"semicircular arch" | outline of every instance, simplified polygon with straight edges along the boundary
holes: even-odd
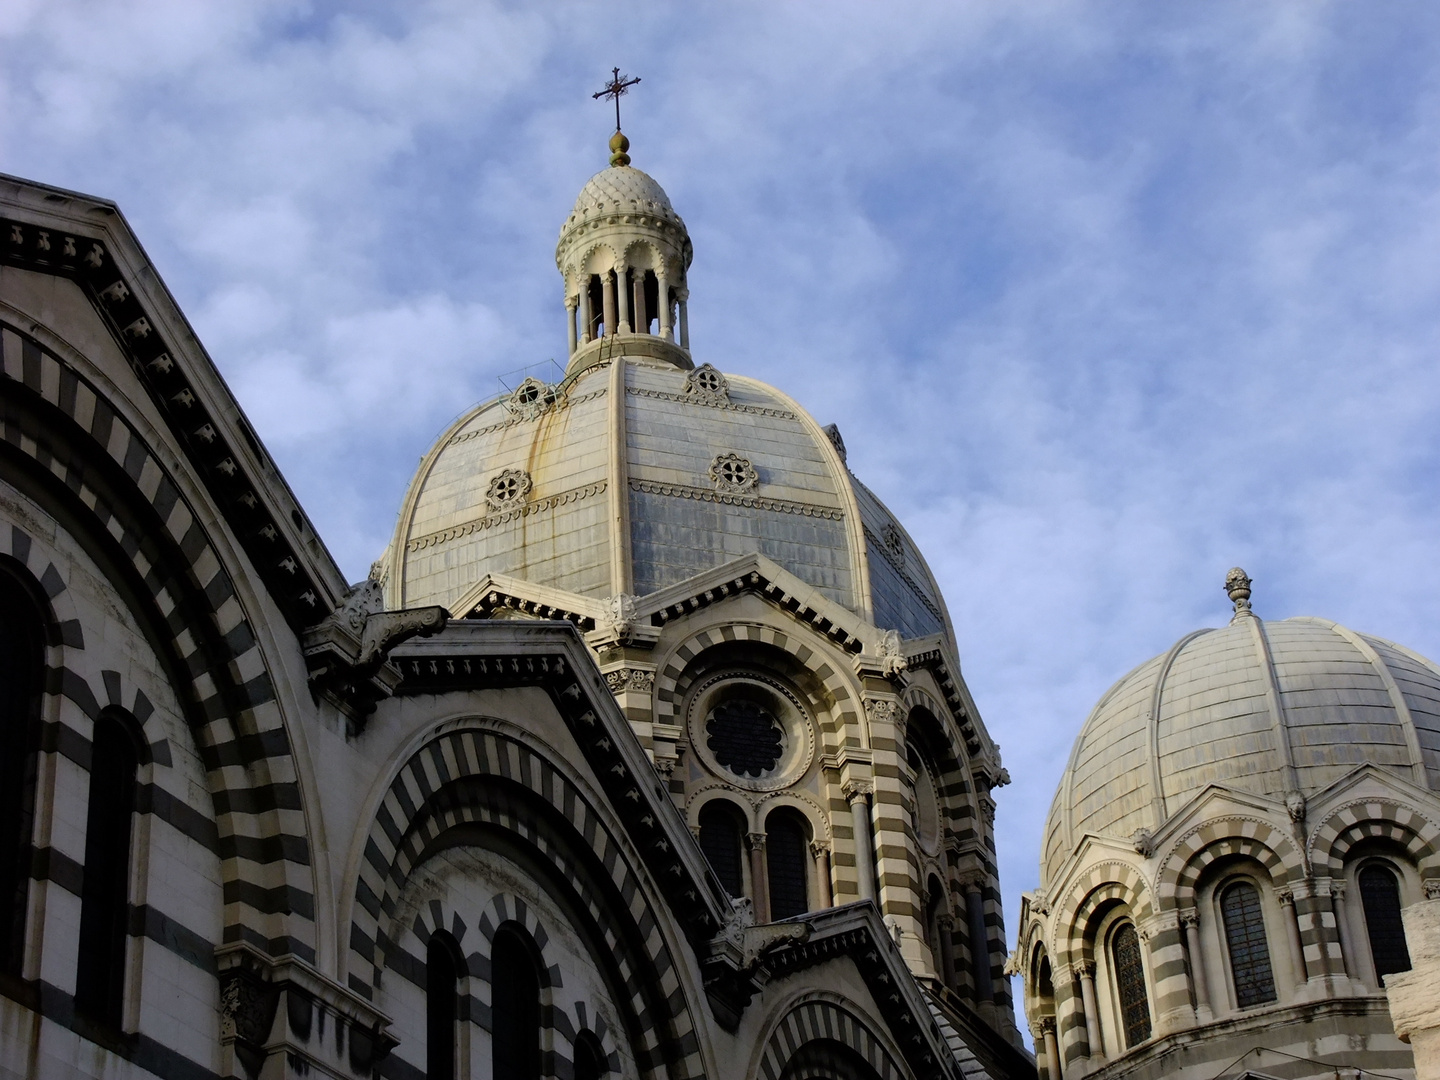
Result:
[[[1311,834],[1309,848],[1315,872],[1338,876],[1350,851],[1356,844],[1373,839],[1387,840],[1404,849],[1424,878],[1440,868],[1440,826],[1428,816],[1395,797],[1357,799],[1333,810]]]
[[[1305,877],[1305,868],[1299,852],[1292,840],[1278,827],[1260,817],[1227,816],[1208,821],[1187,832],[1173,845],[1162,862],[1158,883],[1160,906],[1166,908],[1193,904],[1197,882],[1208,867],[1218,860],[1233,856],[1248,857],[1263,866],[1277,888]]]

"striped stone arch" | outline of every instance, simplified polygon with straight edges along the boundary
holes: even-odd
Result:
[[[1422,875],[1428,877],[1440,867],[1440,827],[1427,815],[1393,798],[1367,798],[1349,803],[1334,810],[1312,834],[1309,844],[1313,866],[1317,874],[1339,875],[1350,851],[1357,843],[1374,838],[1389,840],[1403,848]]]
[[[898,1055],[894,1055],[865,1023],[842,1005],[827,999],[803,1000],[788,1010],[770,1032],[766,1040],[755,1075],[758,1080],[806,1080],[834,1074],[824,1071],[826,1062],[817,1062],[815,1071],[787,1069],[808,1045],[826,1041],[847,1047],[871,1067],[880,1080],[909,1080],[910,1076]]]
[[[1100,907],[1112,901],[1123,903],[1128,909],[1133,920],[1138,923],[1149,916],[1154,909],[1152,890],[1139,869],[1123,861],[1115,860],[1102,863],[1091,868],[1072,887],[1053,924],[1056,929],[1057,959],[1069,964],[1087,958],[1091,946],[1087,939],[1087,928],[1092,917]]]
[[[729,623],[698,631],[680,643],[665,659],[656,677],[656,723],[682,725],[685,719],[678,714],[683,694],[682,681],[691,661],[703,652],[717,645],[735,642],[751,642],[768,645],[788,654],[822,684],[833,703],[820,700],[805,687],[799,687],[820,725],[824,743],[836,744],[846,727],[859,724],[859,706],[844,675],[801,638],[797,639],[779,628],[756,623]]]
[[[225,910],[224,942],[246,941],[273,955],[292,953],[312,963],[315,957],[314,890],[296,768],[266,662],[221,555],[164,461],[81,373],[33,338],[0,320],[0,463],[8,480],[40,504],[60,506],[78,525],[74,537],[110,577],[164,666],[208,774],[217,835],[210,843],[221,860]],[[11,554],[28,543],[11,537]]]
[[[703,1075],[695,1018],[678,985],[676,964],[647,900],[649,891],[623,840],[594,806],[589,795],[563,768],[527,743],[519,730],[500,722],[474,722],[442,731],[412,754],[389,786],[369,830],[358,877],[350,939],[348,986],[372,1001],[394,944],[392,923],[406,880],[447,832],[478,827],[498,831],[523,842],[534,858],[553,873],[553,882],[572,884],[569,900],[587,916],[600,934],[601,962],[610,962],[623,999],[615,1004],[629,1012],[635,1057],[642,1070],[668,1067],[670,1075],[681,1079]],[[502,920],[492,920],[490,935]]]
[[[1267,871],[1277,887],[1304,878],[1305,870],[1299,852],[1289,837],[1278,828],[1262,819],[1234,815],[1208,821],[1188,832],[1175,843],[1162,865],[1158,880],[1160,906],[1167,909],[1193,903],[1196,883],[1206,868],[1219,859],[1230,856],[1246,856],[1260,863]]]

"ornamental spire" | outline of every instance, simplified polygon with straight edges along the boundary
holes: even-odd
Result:
[[[1244,617],[1255,617],[1250,604],[1252,578],[1248,577],[1241,567],[1233,567],[1226,575],[1224,589],[1234,605],[1234,613],[1232,623]]]
[[[591,95],[593,99],[612,98],[615,105],[616,129],[609,142],[611,153],[610,166],[628,166],[631,162],[627,152],[629,148],[629,139],[621,132],[620,111],[620,99],[630,87],[637,84],[642,80],[638,77],[622,76],[616,66],[612,71],[612,80],[601,90]]]

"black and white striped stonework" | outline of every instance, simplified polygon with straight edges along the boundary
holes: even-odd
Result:
[[[651,912],[655,893],[631,843],[567,766],[544,755],[520,730],[496,721],[475,722],[445,730],[412,755],[396,776],[380,804],[366,841],[351,930],[348,983],[352,990],[371,1000],[386,971],[415,962],[413,956],[397,962],[393,919],[406,880],[438,838],[453,829],[482,824],[505,832],[555,872],[553,880],[570,884],[568,901],[586,914],[598,929],[624,999],[616,1004],[628,1011],[636,1033],[633,1052],[642,1071],[663,1067],[674,1077],[702,1076],[695,1017],[680,985],[673,954]]]
[[[60,518],[126,601],[139,630],[149,639],[166,670],[209,776],[211,806],[175,810],[223,861],[224,941],[247,941],[274,955],[290,953],[312,961],[315,954],[313,886],[295,766],[268,667],[228,569],[211,537],[215,513],[194,503],[186,485],[126,418],[72,365],[14,326],[0,323],[0,459],[7,481]],[[61,667],[54,672],[55,692],[74,694],[82,709],[90,707],[90,697]],[[61,634],[80,648],[84,632],[70,620],[61,622]],[[213,820],[213,835],[193,818]]]
[[[778,1080],[782,1076],[808,1079],[821,1077],[848,1080],[866,1075],[854,1065],[858,1060],[882,1080],[905,1080],[907,1073],[897,1062],[897,1057],[866,1024],[847,1010],[827,1000],[810,1000],[795,1006],[780,1019],[767,1038],[757,1073],[758,1080]]]

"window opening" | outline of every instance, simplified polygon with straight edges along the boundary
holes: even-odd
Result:
[[[1259,892],[1252,883],[1241,881],[1231,885],[1224,892],[1221,899],[1221,909],[1238,1008],[1246,1008],[1276,1000],[1276,992],[1267,942]]]
[[[95,720],[92,748],[84,862],[75,1005],[79,1013],[118,1028],[122,1018],[128,917],[131,838],[138,756],[127,718],[116,709],[105,709]]]
[[[771,813],[766,820],[766,838],[767,870],[771,918],[777,920],[803,914],[808,910],[807,888],[806,829],[798,814],[790,810],[778,810]]]
[[[597,1036],[589,1030],[582,1030],[578,1035],[575,1042],[575,1051],[574,1074],[575,1080],[603,1080],[610,1072],[606,1055]]]
[[[443,930],[431,934],[426,953],[426,1080],[454,1080],[456,1073],[456,1026],[458,1015],[458,992],[462,970],[458,943]]]
[[[503,924],[494,935],[492,959],[493,1080],[540,1080],[540,978],[528,936],[514,924]]]
[[[757,702],[744,698],[732,698],[721,703],[714,708],[707,722],[708,746],[720,764],[737,775],[758,777],[773,770],[781,757],[783,735],[779,724],[773,715]]]
[[[1122,1023],[1127,1049],[1149,1039],[1151,1032],[1151,1025],[1140,944],[1134,926],[1127,921],[1113,935],[1111,946],[1116,983],[1120,1001]]]
[[[741,823],[737,813],[724,802],[719,800],[705,804],[699,815],[700,832],[699,839],[700,846],[721,884],[732,897],[744,896],[742,869]]]
[[[1371,863],[1360,870],[1358,882],[1376,976],[1411,970],[1411,962],[1404,932],[1398,883],[1396,876],[1387,866]]]
[[[45,613],[20,578],[23,568],[11,571],[8,558],[0,562],[0,970],[18,975],[22,967],[27,906],[29,854],[33,827],[45,654]]]

